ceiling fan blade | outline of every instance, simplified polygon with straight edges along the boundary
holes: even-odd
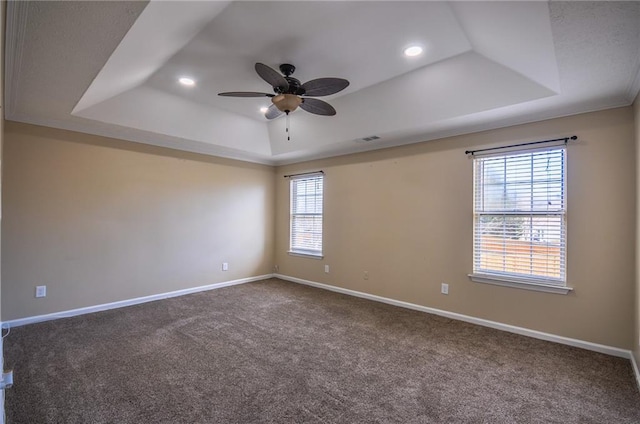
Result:
[[[280,92],[286,92],[289,87],[287,80],[277,71],[273,69],[268,66],[261,63],[255,63],[255,69],[259,76],[268,83],[276,90]]]
[[[276,104],[271,104],[273,105],[270,105],[266,113],[265,112],[265,117],[270,120],[275,118],[281,115],[283,112],[278,109],[275,105]]]
[[[348,80],[340,78],[319,78],[307,82],[302,85],[305,91],[305,95],[310,96],[325,96],[334,94],[346,88],[349,84]]]
[[[319,115],[331,116],[336,115],[336,110],[329,104],[321,100],[312,98],[303,98],[300,107],[304,110],[311,113]]]
[[[238,97],[272,97],[275,95],[271,94],[258,92],[225,92],[221,93],[218,93],[219,96]]]

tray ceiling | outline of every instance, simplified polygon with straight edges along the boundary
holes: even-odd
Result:
[[[436,2],[361,2],[179,1],[125,2],[9,1],[7,11],[6,85],[5,118],[190,151],[269,164],[280,164],[392,146],[630,104],[638,94],[640,59],[640,4],[636,2]],[[293,76],[303,81],[328,76],[346,78],[352,83],[345,91],[323,98],[337,109],[336,117],[317,116],[298,109],[290,115],[292,142],[287,141],[284,116],[268,122],[259,109],[270,104],[268,98],[233,98],[216,96],[222,91],[272,91],[253,69],[257,61],[277,69],[281,63],[293,63],[297,69]],[[404,57],[402,49],[411,44],[422,44],[425,53],[417,57]],[[195,87],[185,87],[176,81],[185,75],[195,80]],[[374,135],[380,138],[367,143],[361,139]]]

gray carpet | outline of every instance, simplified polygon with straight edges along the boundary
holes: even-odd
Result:
[[[66,423],[530,423],[640,423],[640,398],[628,360],[547,342],[273,279],[104,312],[15,328],[5,342],[6,363],[15,370],[15,386],[5,393],[9,424]]]

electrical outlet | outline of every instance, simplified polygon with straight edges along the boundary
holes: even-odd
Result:
[[[279,265],[274,265],[274,272],[277,272],[275,273],[279,272]]]
[[[46,286],[36,286],[36,290],[35,295],[36,298],[41,298],[46,297]]]
[[[442,283],[441,286],[441,293],[447,295],[449,294],[449,285],[446,283]]]
[[[366,280],[370,279],[369,278],[369,274],[368,271],[364,271],[363,275],[363,279]]]
[[[228,271],[229,267],[228,263],[227,262],[223,262],[222,265],[222,271]]]
[[[325,273],[329,273],[330,272],[330,268],[329,265],[324,265],[324,271]]]

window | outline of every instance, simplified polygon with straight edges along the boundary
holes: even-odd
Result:
[[[314,173],[290,177],[291,212],[290,217],[290,253],[318,257],[322,257],[323,227],[323,173]]]
[[[524,152],[513,152],[493,156],[475,157],[474,162],[474,247],[472,280],[477,281],[561,293],[566,293],[571,289],[566,286],[566,177],[566,150],[564,146],[550,149]]]

